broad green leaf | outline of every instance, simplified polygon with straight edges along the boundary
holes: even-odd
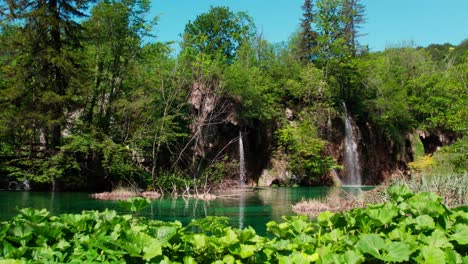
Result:
[[[400,184],[402,185],[394,185],[387,189],[388,194],[393,198],[393,200],[400,202],[405,200],[406,199],[407,199],[414,195],[413,194],[412,190],[406,185],[404,184]]]
[[[363,234],[359,242],[357,244],[358,250],[359,248],[362,253],[367,253],[377,258],[380,258],[381,252],[385,247],[385,242],[383,238],[376,234]]]
[[[432,217],[437,217],[444,213],[446,209],[443,206],[441,202],[441,198],[434,193],[426,192],[422,192],[416,194],[412,197],[407,200],[407,202],[411,208],[411,212],[416,216],[426,215],[426,214]]]
[[[27,263],[23,260],[9,259],[3,259],[5,260],[0,260],[0,264],[24,264]]]
[[[453,264],[462,263],[462,259],[461,255],[457,253],[457,252],[452,249],[446,249],[445,252],[445,257],[446,263],[451,264]]]
[[[323,238],[329,240],[327,241],[336,242],[340,241],[343,236],[343,232],[339,229],[333,229],[332,231],[327,233],[323,235]]]
[[[196,234],[192,236],[193,240],[189,241],[198,249],[202,249],[206,247],[208,242],[207,241],[207,237],[205,235],[201,234]]]
[[[387,225],[391,223],[393,218],[397,216],[398,214],[398,209],[395,205],[391,204],[386,204],[382,207],[373,208],[371,207],[366,209],[365,211],[366,213],[370,218],[380,222],[383,225]]]
[[[239,236],[239,240],[243,243],[247,242],[248,241],[256,236],[256,234],[255,230],[251,227],[250,226],[247,228],[245,228],[241,230]]]
[[[39,223],[45,220],[50,214],[46,209],[37,210],[35,209],[29,208],[25,208],[20,210],[20,213],[24,218],[33,223]]]
[[[156,235],[159,240],[164,243],[169,241],[176,233],[177,235],[177,228],[173,226],[160,226],[162,227],[158,227]]]
[[[351,250],[347,250],[343,256],[344,263],[351,264],[359,264],[364,262],[365,260],[364,256],[358,251]]]
[[[231,255],[226,255],[223,259],[222,263],[229,264],[234,264],[235,262],[235,258]]]
[[[9,229],[11,224],[7,223],[1,223],[0,221],[0,241],[3,241],[4,238]]]
[[[428,264],[440,264],[445,263],[445,252],[438,248],[433,247],[429,246],[424,246],[421,250],[420,254],[420,258],[423,263]]]
[[[147,198],[137,197],[133,197],[123,201],[119,201],[120,206],[121,206],[130,211],[133,213],[139,212],[140,211],[151,204],[151,201]]]
[[[226,232],[225,236],[221,237],[219,240],[222,245],[227,247],[235,243],[239,242],[239,239],[237,234],[234,230],[230,229],[229,228]]]
[[[277,241],[271,245],[271,248],[278,250],[292,250],[297,248],[298,246],[297,244],[293,243],[292,244],[290,240],[279,240]]]
[[[295,252],[288,256],[282,256],[278,258],[279,262],[280,263],[289,264],[289,263],[293,264],[312,263],[318,260],[320,256],[316,253],[309,255],[305,253],[301,252]]]
[[[149,245],[148,245],[143,248],[143,259],[147,261],[148,261],[154,258],[154,257],[162,255],[162,246],[161,242],[157,239],[154,239],[154,238],[149,241]]]
[[[422,239],[420,240],[430,246],[432,246],[438,248],[453,248],[453,245],[451,244],[443,231],[437,229],[432,232],[431,236],[425,237]]]
[[[257,249],[258,248],[254,245],[248,245],[242,244],[240,245],[240,249],[239,256],[242,258],[247,258],[254,255]]]
[[[321,213],[320,214],[317,218],[317,220],[322,226],[326,226],[330,227],[334,225],[333,224],[332,219],[335,215],[336,214],[329,211],[325,211]]]
[[[184,262],[182,263],[187,264],[197,264],[197,263],[194,258],[190,256],[186,256],[186,258],[185,256],[183,260]]]
[[[467,245],[468,243],[468,225],[464,224],[456,224],[454,228],[454,233],[450,238],[451,240],[455,240],[458,244],[463,245]]]
[[[385,250],[386,252],[382,258],[379,259],[381,259],[388,262],[399,262],[408,261],[410,256],[411,255],[413,251],[411,249],[410,245],[407,244],[403,242],[391,242],[385,246]]]
[[[56,248],[62,251],[70,247],[70,243],[63,239],[62,238],[56,246]]]
[[[432,217],[431,217],[427,215],[422,215],[415,218],[415,220],[416,228],[420,230],[426,231],[427,230],[433,230],[435,227],[435,223]]]
[[[14,240],[18,242],[21,240],[27,242],[32,238],[33,234],[33,229],[30,225],[26,224],[15,225],[14,227],[12,231],[12,232],[15,237],[10,237],[11,240]]]

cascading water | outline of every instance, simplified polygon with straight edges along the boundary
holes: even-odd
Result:
[[[345,141],[344,162],[344,166],[345,176],[342,182],[346,185],[358,185],[358,186],[362,184],[361,173],[361,169],[359,159],[359,155],[357,146],[357,142],[359,131],[355,125],[353,127],[353,121],[347,110],[346,104],[343,101],[343,105],[345,117]],[[353,128],[356,127],[356,129]]]
[[[246,178],[245,159],[244,149],[243,142],[242,133],[243,132],[239,131],[239,168],[240,182],[240,186],[244,186]]]

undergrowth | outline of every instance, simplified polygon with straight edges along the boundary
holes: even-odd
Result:
[[[312,221],[304,216],[287,216],[282,224],[274,221],[267,223],[268,237],[259,236],[251,227],[241,230],[228,226],[228,218],[212,217],[196,220],[184,227],[178,222],[164,222],[142,218],[135,215],[120,215],[113,211],[87,211],[80,214],[65,214],[53,217],[47,210],[22,209],[13,219],[0,223],[0,259],[0,263],[179,263],[383,263],[468,263],[468,207],[450,209],[442,203],[442,198],[433,193],[425,192],[414,194],[406,185],[388,188],[389,202],[338,213],[325,211]],[[141,198],[134,198],[126,203],[135,213],[150,202]]]

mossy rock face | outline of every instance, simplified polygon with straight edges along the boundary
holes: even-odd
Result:
[[[421,131],[417,131],[411,135],[410,136],[411,145],[414,159],[416,160],[416,159],[424,156],[425,155],[424,146],[420,138]]]
[[[267,169],[262,172],[262,174],[258,180],[257,185],[259,187],[270,187],[274,185],[276,185],[287,182],[290,177],[291,173],[288,171],[286,171],[282,173],[278,173],[277,169],[272,168],[274,169]]]
[[[262,174],[258,180],[257,186],[262,187],[267,187],[271,186],[274,181],[278,179],[278,176],[276,171],[272,170],[264,170],[262,173]]]

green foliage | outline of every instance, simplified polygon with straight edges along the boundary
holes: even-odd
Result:
[[[119,201],[119,205],[123,207],[133,213],[136,213],[140,211],[151,204],[151,201],[147,198],[138,197],[134,197],[127,200]]]
[[[193,49],[198,53],[202,53],[214,57],[223,58],[228,62],[232,62],[235,56],[236,52],[240,45],[254,35],[254,26],[251,18],[247,13],[241,12],[234,13],[227,7],[211,7],[208,12],[200,15],[192,22],[187,23],[184,32],[184,40],[183,47]]]
[[[276,132],[277,137],[283,149],[288,155],[288,160],[290,169],[296,176],[298,182],[306,181],[311,182],[317,181],[321,177],[332,169],[337,167],[336,161],[331,158],[322,154],[322,152],[325,146],[325,141],[318,137],[315,126],[309,121],[286,124]]]
[[[22,209],[13,219],[0,223],[0,259],[7,261],[29,263],[47,262],[142,263],[150,262],[167,263],[405,263],[462,263],[468,251],[468,213],[462,208],[451,210],[442,205],[439,197],[431,193],[413,193],[406,186],[394,186],[388,190],[391,200],[387,203],[340,213],[323,212],[315,221],[302,216],[285,217],[283,223],[269,222],[267,228],[270,235],[266,237],[260,236],[250,227],[241,230],[230,227],[228,219],[223,217],[209,217],[193,221],[184,228],[179,222],[164,222],[127,215],[119,215],[114,211],[89,211],[78,214],[65,214],[53,217],[47,210]],[[126,203],[136,211],[149,204],[144,198],[138,198]]]
[[[12,179],[26,180],[44,185],[55,183],[68,190],[80,190],[93,185],[94,181],[102,183],[133,182],[167,190],[184,189],[189,185],[206,186],[227,178],[232,164],[217,161],[210,166],[207,157],[219,156],[213,152],[225,147],[204,143],[228,142],[216,132],[229,121],[256,130],[255,124],[267,133],[276,135],[279,141],[270,140],[272,150],[286,155],[291,170],[303,183],[315,183],[337,163],[323,154],[325,133],[344,99],[355,117],[359,118],[358,123],[379,127],[376,136],[403,153],[406,136],[417,129],[427,131],[447,131],[462,137],[468,129],[466,84],[468,69],[468,41],[455,45],[432,45],[426,48],[396,47],[374,53],[362,50],[356,40],[364,9],[359,0],[329,0],[305,1],[302,29],[289,43],[270,44],[257,33],[251,17],[245,12],[234,12],[226,7],[212,7],[185,26],[180,54],[173,53],[170,43],[156,42],[150,32],[158,19],[147,19],[151,0],[86,1],[2,1],[0,34],[0,173]],[[414,168],[428,167],[435,173],[453,171],[456,175],[466,173],[466,152],[463,143],[460,151],[445,150],[433,157],[434,165],[416,161]],[[205,102],[214,101],[213,105],[197,108],[188,98]],[[282,119],[286,109],[293,113],[289,124]],[[345,258],[359,260],[360,256],[349,253]],[[417,144],[417,156],[421,156],[421,142],[412,142]]]

